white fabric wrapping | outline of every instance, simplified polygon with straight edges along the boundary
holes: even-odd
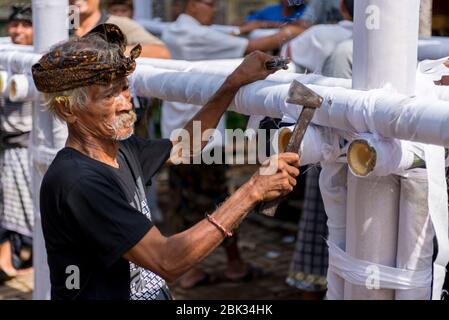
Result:
[[[360,0],[355,2],[354,41],[353,88],[365,90],[383,87],[388,84],[394,87],[397,91],[407,95],[414,93],[417,55],[417,48],[420,0],[399,0],[395,1],[379,0]],[[347,245],[346,252],[354,258],[394,268],[396,264],[397,240],[400,183],[398,178],[392,175],[384,177],[371,177],[364,179],[358,179],[349,173],[348,182],[347,229],[346,234]],[[390,300],[394,299],[394,291],[380,285],[376,286],[360,285],[345,280],[344,299],[373,299]]]
[[[439,59],[448,55],[449,49],[449,37],[421,37],[418,44],[419,48],[418,53],[418,57],[420,61],[428,59],[433,59],[431,60]]]
[[[205,74],[227,76],[233,72],[240,64],[244,60],[240,59],[222,60],[198,61],[193,62],[182,60],[150,59],[148,58],[142,58],[137,60],[138,64],[138,68],[145,68],[145,66],[151,66],[159,69],[163,69],[184,72],[189,72]],[[294,80],[297,80],[303,83],[334,87],[351,88],[352,84],[351,80],[349,79],[330,78],[321,76],[317,74],[303,74],[295,73],[290,69],[288,70],[281,70],[269,76],[266,80],[283,83],[290,83]],[[149,68],[147,72],[151,72]]]
[[[16,74],[11,77],[9,84],[9,99],[14,102],[20,102],[34,100],[34,101],[39,99],[40,94],[37,89],[34,83],[33,79],[31,75]]]
[[[446,267],[449,261],[449,234],[448,227],[449,223],[448,218],[449,214],[448,209],[448,197],[445,173],[445,162],[444,164],[445,151],[443,148],[431,145],[425,145],[425,159],[427,168],[428,180],[428,209],[438,244],[438,252],[433,265],[434,270],[432,292],[432,299],[437,300],[441,299],[442,289],[446,274]]]
[[[446,130],[449,117],[449,103],[442,101],[425,98],[412,98],[398,94],[388,88],[369,91],[346,90],[341,88],[328,88],[309,85],[308,87],[324,97],[325,101],[320,109],[315,112],[313,123],[323,126],[328,126],[351,132],[366,132],[377,133],[384,137],[394,138],[449,147],[449,129]],[[285,120],[296,119],[301,111],[286,104],[283,108]]]
[[[307,86],[325,98],[325,102],[316,112],[313,120],[315,124],[355,133],[372,132],[384,137],[394,138],[449,147],[449,102],[420,98],[412,98],[398,94],[389,88],[374,90],[369,92],[319,86],[314,85]],[[225,80],[224,76],[189,73],[183,73],[154,68],[148,66],[136,70],[132,77],[132,82],[136,93],[141,96],[151,96],[166,100],[202,105],[214,94]],[[287,122],[296,122],[302,108],[285,102],[288,93],[289,85],[266,80],[256,82],[241,89],[232,103],[230,110],[249,115],[262,115],[278,118],[282,118]]]
[[[428,200],[428,179],[426,170],[419,169],[408,172],[407,177],[401,179],[400,210],[399,218],[398,245],[396,264],[397,268],[409,270],[412,272],[424,272],[432,269],[433,244],[434,234],[431,220],[428,211],[427,198]],[[432,278],[430,278],[426,286],[419,287],[412,290],[396,290],[395,295],[395,300],[430,300],[432,295]]]
[[[6,70],[10,73],[31,73],[31,69],[32,65],[36,63],[40,59],[41,55],[29,52],[24,52],[12,50],[13,51],[5,51],[0,54],[0,67]]]
[[[380,288],[391,289],[410,290],[412,289],[421,288],[425,290],[429,290],[432,279],[432,270],[431,266],[423,270],[418,271],[395,268],[363,260],[353,258],[331,241],[328,241],[329,249],[329,261],[330,269],[349,282],[359,287],[364,287],[371,284],[376,285],[376,281]],[[372,276],[372,283],[370,278]],[[361,296],[359,299],[363,299]]]
[[[395,267],[396,260],[398,219],[400,183],[395,176],[379,177],[370,177],[363,179],[357,179],[353,174],[348,174],[347,214],[346,243],[346,253],[356,259],[391,267]],[[368,288],[364,285],[360,286],[345,280],[344,300],[365,299],[369,300],[373,299],[394,300],[394,291],[375,286]]]
[[[25,52],[33,52],[34,50],[33,46],[23,45],[14,44],[10,43],[3,43],[5,44],[0,44],[0,52],[10,51]]]
[[[347,200],[346,196],[347,192],[347,173],[348,175],[347,164],[333,163],[322,163],[322,170],[320,174],[319,183],[324,205],[328,219],[327,223],[329,232],[329,241],[337,245],[342,250],[346,250],[346,214]],[[342,300],[344,297],[344,279],[330,267],[327,274],[328,286],[326,297],[329,300]]]
[[[0,37],[0,45],[9,44],[11,44],[11,38],[9,37]]]

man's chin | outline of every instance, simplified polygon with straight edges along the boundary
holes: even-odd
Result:
[[[126,132],[121,133],[117,135],[114,138],[114,140],[119,141],[123,141],[129,139],[134,133],[134,127],[133,129]]]

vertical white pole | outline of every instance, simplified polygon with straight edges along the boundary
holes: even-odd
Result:
[[[31,145],[30,150],[31,160],[32,186],[34,202],[35,220],[33,244],[34,270],[34,289],[33,298],[41,300],[50,298],[50,287],[49,276],[45,246],[42,233],[39,204],[39,193],[41,181],[48,167],[48,161],[42,161],[44,153],[51,157],[51,153],[56,154],[64,145],[67,134],[66,126],[60,122],[55,120],[49,113],[43,111],[43,107],[41,102],[35,102],[33,110],[33,127],[31,135]],[[67,17],[68,0],[32,0],[33,15],[34,47],[36,52],[41,53],[45,52],[53,45],[57,43],[68,39]]]
[[[151,0],[133,0],[134,8],[134,19],[137,20],[148,20],[153,18],[153,9],[152,4],[153,6],[153,1]]]
[[[420,0],[356,0],[355,4],[354,43],[353,86],[356,89],[374,89],[390,84],[400,93],[412,95],[415,91],[415,76],[417,60],[417,49]],[[399,212],[400,184],[399,178],[394,176],[379,178],[358,179],[349,173],[348,178],[347,229],[346,250],[353,257],[396,268],[397,241]],[[366,281],[368,286],[354,286],[346,281],[344,292],[345,299],[395,299],[395,290],[376,289],[375,282]],[[376,277],[375,274],[367,274],[367,281],[370,276]]]

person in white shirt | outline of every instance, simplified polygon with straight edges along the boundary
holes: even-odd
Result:
[[[298,71],[316,73],[321,73],[322,68],[326,60],[340,43],[353,37],[353,24],[354,0],[340,0],[340,10],[344,19],[336,24],[331,24],[315,25],[300,35],[289,42],[283,49],[283,53],[291,57],[296,66]]]
[[[282,44],[299,34],[304,30],[297,26],[287,25],[274,35],[252,40],[250,40],[236,35],[248,33],[259,26],[258,22],[245,25],[233,34],[227,34],[210,28],[216,12],[214,0],[186,0],[183,13],[162,33],[162,39],[168,48],[173,59],[193,61],[242,58],[247,54],[257,50],[268,51],[280,48]],[[182,227],[187,227],[197,219],[201,219],[204,212],[217,205],[227,197],[226,169],[224,165],[202,165],[198,166],[188,166],[185,171],[182,166],[170,169],[170,180],[173,193],[181,199],[172,199],[174,216],[169,219],[174,225],[177,218],[182,219]],[[200,106],[191,105],[173,102],[164,102],[162,110],[161,128],[163,137],[170,138],[174,131],[181,128],[200,110]],[[240,256],[235,238],[225,246],[228,259],[228,263],[224,278],[235,281],[248,280],[254,276],[255,269],[244,263]],[[190,288],[198,284],[210,282],[211,277],[203,271],[194,269],[181,279],[180,286],[184,288]],[[213,144],[209,144],[207,148],[222,146],[223,140],[214,139]],[[224,120],[222,119],[218,127],[224,138]],[[191,196],[193,194],[204,195],[201,197]]]

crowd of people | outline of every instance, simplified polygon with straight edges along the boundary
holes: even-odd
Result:
[[[299,163],[296,154],[279,154],[280,170],[273,176],[255,175],[234,194],[228,194],[227,165],[172,165],[171,151],[178,144],[170,139],[173,132],[183,128],[191,132],[193,119],[201,121],[203,131],[214,127],[223,132],[226,126],[225,111],[240,86],[265,78],[277,70],[267,71],[263,64],[279,54],[289,57],[298,72],[317,73],[336,78],[352,78],[352,36],[354,0],[338,0],[280,1],[250,14],[229,34],[213,29],[218,0],[182,0],[182,11],[164,31],[159,39],[133,20],[133,4],[128,0],[93,0],[69,0],[79,8],[80,27],[71,31],[70,40],[55,47],[32,68],[36,87],[45,94],[49,109],[69,127],[67,147],[60,151],[45,177],[41,189],[40,204],[54,299],[172,299],[166,282],[180,278],[179,286],[186,289],[213,283],[214,276],[195,266],[220,244],[225,248],[227,263],[224,278],[229,281],[248,281],[260,275],[261,271],[242,258],[235,229],[256,204],[289,193],[296,185]],[[27,147],[32,124],[32,103],[16,103],[0,96],[0,282],[32,271],[32,234],[34,217],[32,196],[31,189]],[[148,98],[131,96],[125,76],[131,74],[135,67],[129,56],[194,61],[244,58],[243,63],[230,75],[214,97],[204,106],[164,101],[162,106],[161,127],[162,140],[155,140],[151,114],[156,102]],[[285,282],[301,291],[305,299],[322,299],[326,290],[326,275],[328,266],[326,214],[318,185],[319,169],[307,170],[305,195],[294,254]],[[9,19],[8,31],[12,44],[33,45],[33,30],[31,6],[13,6]],[[163,165],[169,165],[170,208],[160,216],[151,188],[154,177]],[[65,287],[66,265],[78,265],[81,270],[81,290],[73,291]],[[68,68],[70,58],[81,53],[92,60],[78,56],[78,67],[86,66],[82,78],[73,86],[69,81],[75,68]],[[250,40],[246,35],[260,28],[278,28],[277,33]],[[163,218],[173,234],[165,238],[153,223]],[[96,77],[103,65],[114,65],[113,76]],[[67,58],[58,64],[49,56],[53,51]],[[277,123],[280,127],[292,125],[276,119],[266,119],[260,123]],[[221,149],[225,141],[213,140]],[[65,76],[48,79],[52,73]],[[136,136],[131,136],[134,121]],[[84,101],[77,106],[73,101]]]

